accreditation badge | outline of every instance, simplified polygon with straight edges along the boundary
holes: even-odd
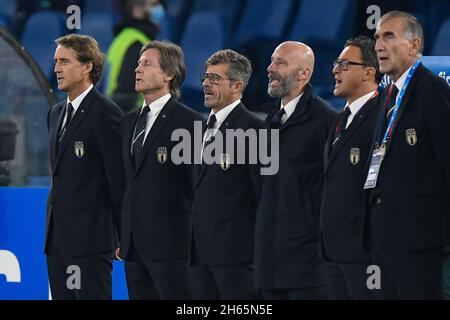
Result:
[[[364,189],[372,189],[376,187],[376,185],[381,166],[386,150],[386,144],[383,143],[381,146],[374,149],[372,154],[371,161],[368,174],[364,185]]]

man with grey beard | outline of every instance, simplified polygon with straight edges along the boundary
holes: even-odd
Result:
[[[266,128],[279,131],[279,170],[277,174],[263,177],[262,195],[256,216],[255,261],[256,282],[265,299],[326,299],[323,263],[319,256],[319,215],[323,181],[323,152],[330,125],[337,113],[322,99],[314,94],[310,81],[314,66],[314,54],[310,47],[300,42],[287,41],[279,45],[272,55],[271,62],[267,70],[269,79],[268,94],[272,97],[279,99],[266,119]]]

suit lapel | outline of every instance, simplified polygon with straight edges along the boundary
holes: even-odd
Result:
[[[329,147],[331,149],[329,155],[330,155],[329,160],[326,167],[326,171],[327,171],[338,155],[343,147],[345,146],[347,142],[351,137],[364,122],[366,119],[370,111],[377,106],[377,103],[372,103],[372,100],[377,98],[373,97],[368,100],[364,106],[356,113],[349,127],[345,130],[344,134],[340,140],[336,144],[332,149],[331,146],[331,141]]]
[[[223,144],[226,147],[225,141],[226,142],[225,136],[226,138],[226,130],[232,128],[233,128],[236,118],[242,113],[243,109],[244,108],[242,103],[240,103],[234,108],[226,118],[218,129],[218,133],[220,131],[223,137],[224,137]],[[198,188],[199,185],[205,173],[210,165],[201,165],[200,173],[195,187]],[[226,153],[226,149],[224,150]]]
[[[59,162],[73,135],[81,123],[83,119],[88,113],[91,109],[91,107],[95,100],[98,96],[98,92],[96,90],[94,86],[91,90],[83,100],[74,115],[60,143],[57,154],[55,163],[54,172]]]
[[[57,153],[58,136],[64,116],[65,113],[66,103],[61,103],[60,110],[59,110],[55,112],[59,112],[59,115],[57,115],[57,120],[51,131],[51,156],[52,168],[55,168]]]
[[[335,133],[335,129],[342,116],[342,113],[340,113],[333,122],[328,138],[325,144],[324,153],[324,167],[325,171],[328,168],[331,155],[332,148],[332,144]]]
[[[389,154],[388,149],[390,149],[392,142],[395,142],[395,135],[398,125],[398,124],[401,119],[401,117],[408,104],[408,102],[411,96],[413,91],[413,87],[415,87],[415,83],[416,83],[418,78],[420,77],[424,70],[424,68],[422,64],[420,64],[416,70],[412,78],[411,79],[407,89],[406,90],[404,97],[399,108],[397,118],[394,124],[394,128],[393,128],[391,136],[391,140],[388,144],[388,146],[386,152],[386,156]],[[383,137],[384,136],[384,132],[382,132]]]
[[[162,129],[170,118],[176,108],[175,104],[176,100],[172,97],[164,106],[161,110],[155,121],[152,126],[145,140],[143,147],[141,160],[140,161],[135,169],[135,174],[137,174],[143,163],[147,157],[150,149],[151,148]],[[134,132],[134,126],[132,130]]]
[[[131,149],[132,141],[134,133],[134,130],[140,110],[140,109],[126,115],[124,126],[124,130],[123,147],[125,148],[125,152],[124,163],[130,171],[134,174],[135,170],[131,153]]]
[[[280,128],[280,132],[284,131],[288,127],[299,124],[308,120],[310,117],[308,110],[313,93],[311,84],[307,84],[304,91],[302,96],[297,104],[293,113],[287,120]]]

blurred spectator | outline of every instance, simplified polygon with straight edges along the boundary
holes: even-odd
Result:
[[[114,27],[115,38],[110,47],[107,54],[107,95],[111,97],[120,106],[125,113],[142,104],[142,97],[135,90],[135,70],[139,56],[140,51],[143,45],[154,39],[159,31],[158,25],[164,13],[164,8],[159,0],[129,0],[125,1],[121,0],[118,5],[124,18]]]

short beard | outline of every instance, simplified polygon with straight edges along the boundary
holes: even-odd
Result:
[[[277,77],[272,79],[269,78],[268,90],[267,91],[270,96],[274,98],[280,98],[285,96],[290,92],[293,87],[295,83],[298,70],[294,70],[291,74],[284,78],[280,76]],[[270,80],[278,80],[280,81],[280,85],[278,89],[271,89],[270,84]]]

